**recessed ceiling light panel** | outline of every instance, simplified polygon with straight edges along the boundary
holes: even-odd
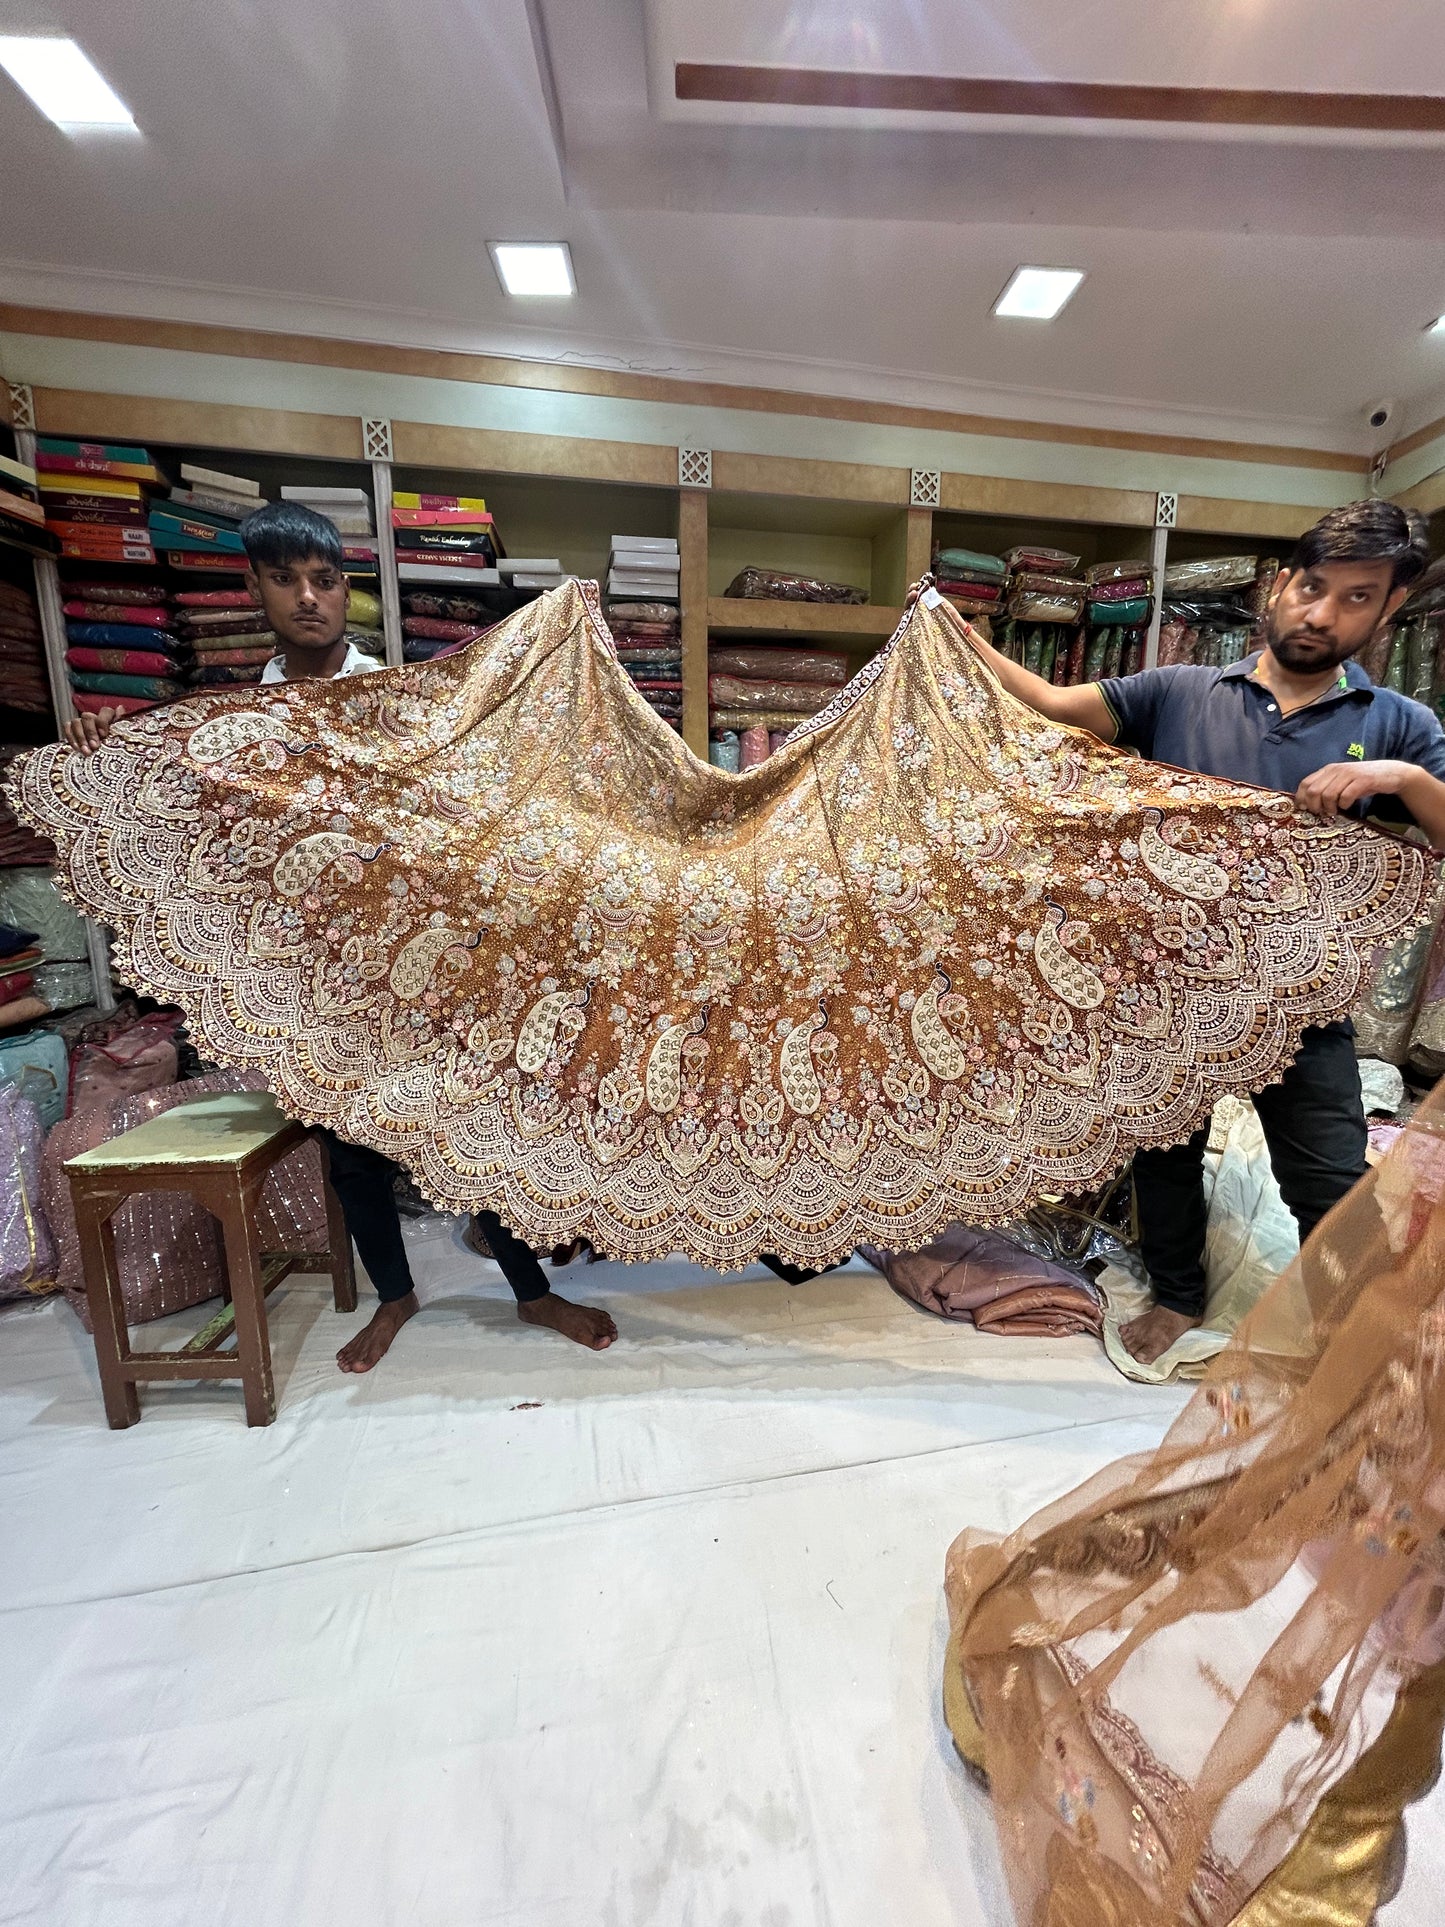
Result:
[[[493,242],[488,245],[502,288],[508,295],[533,298],[555,298],[576,295],[576,285],[569,249],[566,243],[515,243]]]
[[[0,65],[50,120],[67,132],[101,128],[139,132],[131,112],[72,38],[47,36],[0,36]]]
[[[1057,317],[1085,278],[1083,270],[1022,266],[1016,270],[994,307],[993,314],[1002,317],[1048,321]]]

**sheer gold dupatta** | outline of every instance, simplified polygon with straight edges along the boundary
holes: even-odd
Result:
[[[1337,1926],[1370,1920],[1393,1877],[1401,1811],[1437,1770],[1445,1694],[1445,1086],[1398,1138],[1387,1158],[1326,1220],[1235,1336],[1155,1453],[1118,1462],[1001,1543],[965,1533],[950,1550],[946,1585],[952,1621],[944,1702],[961,1753],[988,1772],[1019,1922],[1028,1927],[1282,1926],[1287,1921]]]

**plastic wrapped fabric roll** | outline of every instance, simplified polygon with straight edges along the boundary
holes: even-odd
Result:
[[[160,649],[169,654],[179,653],[181,646],[178,636],[166,630],[130,624],[97,623],[68,620],[65,625],[68,642],[82,646],[125,649],[130,648]]]
[[[1242,627],[1236,627],[1219,632],[1219,666],[1227,667],[1242,660],[1249,654],[1253,638],[1252,631]]]
[[[1146,639],[1144,629],[1134,628],[1129,631],[1126,639],[1119,673],[1123,676],[1130,676],[1142,670]]]
[[[1037,623],[1073,623],[1079,620],[1083,611],[1083,599],[1081,595],[1068,597],[1026,593],[1011,595],[1007,610],[1015,619]]]
[[[1152,586],[1153,575],[1150,565],[1136,558],[1092,564],[1084,570],[1084,580],[1091,585],[1106,585],[1137,580]]]
[[[174,674],[176,666],[172,659],[162,654],[139,651],[101,650],[76,646],[67,650],[66,659],[69,668],[83,672],[95,672],[164,677]]]
[[[769,731],[769,754],[773,754],[783,747],[791,732],[784,730]]]
[[[1036,545],[1021,545],[1006,552],[1004,559],[1012,571],[1041,571],[1059,574],[1072,574],[1079,569],[1081,558],[1062,551]]]
[[[1044,681],[1052,682],[1054,665],[1061,638],[1059,632],[1052,628],[1044,632],[1040,652],[1037,672]]]
[[[769,754],[769,731],[764,727],[753,725],[743,731],[740,738],[740,769],[745,770],[757,766],[766,761]]]
[[[1101,676],[1106,679],[1115,679],[1121,674],[1124,630],[1115,626],[1105,632],[1108,638],[1105,649]]]
[[[939,592],[959,613],[967,618],[986,616],[999,607],[997,600],[991,600],[940,588]]]
[[[854,586],[804,576],[752,567],[748,567],[739,572],[724,592],[727,598],[785,600],[832,604],[861,605],[867,602],[867,592]]]
[[[1382,686],[1388,666],[1394,631],[1389,625],[1382,625],[1375,633],[1357,658],[1365,672],[1376,686]]]
[[[733,675],[759,679],[778,678],[791,683],[812,683],[840,686],[849,679],[848,658],[842,653],[801,648],[716,644],[709,648],[709,670],[711,674]]]
[[[165,607],[168,599],[167,589],[161,583],[107,582],[65,582],[65,593],[67,597],[90,603],[128,604],[138,607]]]
[[[1043,634],[1041,627],[1036,624],[1027,631],[1024,647],[1023,666],[1031,673],[1038,674],[1042,658]]]
[[[1089,633],[1085,654],[1083,681],[1091,683],[1099,681],[1102,675],[1107,645],[1107,631],[1095,629]]]
[[[608,621],[661,623],[677,627],[680,621],[678,609],[674,604],[650,601],[610,602],[607,609]]]
[[[737,732],[728,731],[712,737],[709,743],[709,760],[714,766],[726,771],[736,773],[740,766],[740,741]]]
[[[1407,656],[1405,679],[1405,694],[1428,705],[1433,691],[1435,660],[1435,639],[1430,622],[1425,618],[1417,618],[1408,625]]]
[[[133,626],[162,629],[167,627],[172,619],[171,612],[163,607],[138,606],[125,603],[106,603],[67,599],[63,605],[63,613],[66,617],[94,623],[114,623]]]
[[[710,725],[717,732],[735,731],[740,733],[759,725],[766,730],[777,728],[791,729],[809,718],[793,712],[781,711],[759,711],[713,707],[710,712]]]
[[[1280,572],[1279,559],[1272,557],[1261,557],[1257,563],[1255,579],[1247,598],[1251,613],[1256,619],[1262,618],[1266,612],[1275,582]]]
[[[403,635],[428,640],[462,642],[471,640],[484,632],[483,625],[429,617],[405,616],[402,622]]]
[[[709,698],[714,706],[722,708],[790,713],[802,717],[814,714],[831,700],[831,690],[822,684],[773,680],[756,681],[729,675],[711,675],[709,679]]]
[[[964,577],[981,576],[988,578],[1002,578],[1009,569],[1004,558],[992,554],[959,547],[948,547],[937,550],[933,559],[934,575],[955,575]]]
[[[1104,626],[1132,627],[1149,619],[1152,604],[1149,598],[1143,597],[1113,603],[1091,602],[1089,606],[1089,619],[1091,623]]]
[[[1186,649],[1189,632],[1189,624],[1180,618],[1172,618],[1161,624],[1158,660],[1161,667],[1173,666],[1187,661]]]
[[[1066,680],[1069,685],[1076,685],[1083,681],[1087,646],[1087,638],[1085,630],[1079,627],[1073,633],[1068,654]]]
[[[380,597],[353,586],[350,591],[347,609],[347,620],[358,627],[380,629],[383,624],[383,609]]]
[[[1405,690],[1408,659],[1408,638],[1405,625],[1397,625],[1392,632],[1391,645],[1383,686],[1401,693]]]
[[[1166,594],[1186,594],[1203,590],[1220,590],[1251,586],[1256,582],[1258,563],[1253,555],[1235,555],[1174,564],[1166,569],[1164,583]]]
[[[0,871],[0,921],[35,934],[45,963],[81,959],[87,955],[84,919],[56,890],[51,872],[47,868],[26,866]]]
[[[1055,686],[1063,686],[1067,684],[1070,658],[1074,639],[1072,633],[1059,630],[1057,637],[1052,667],[1051,680]]]
[[[35,991],[53,1012],[66,1012],[91,1003],[94,993],[93,977],[89,963],[76,961],[42,965],[35,970]]]

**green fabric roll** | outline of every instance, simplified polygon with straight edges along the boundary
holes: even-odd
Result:
[[[1037,673],[1046,681],[1052,681],[1058,634],[1057,630],[1051,628],[1042,639]]]
[[[1122,628],[1115,627],[1107,631],[1108,639],[1105,651],[1102,672],[1103,679],[1117,678],[1121,673],[1124,633]]]
[[[86,693],[162,701],[181,694],[185,686],[179,682],[163,678],[71,671],[70,678],[73,687]]]
[[[1028,632],[1025,644],[1023,666],[1032,673],[1039,673],[1043,644],[1043,634],[1039,625],[1034,625]]]
[[[1083,677],[1084,682],[1096,682],[1101,679],[1107,646],[1108,631],[1097,629],[1090,632],[1086,650]]]
[[[1002,579],[1007,573],[1007,566],[1002,558],[962,548],[947,548],[939,551],[935,558],[936,572],[942,572],[953,578],[961,577],[965,579],[980,576],[990,579]]]
[[[1148,621],[1151,611],[1151,602],[1146,596],[1112,603],[1093,602],[1089,608],[1090,624],[1128,628]]]
[[[1397,625],[1393,631],[1389,657],[1384,679],[1384,687],[1404,693],[1406,680],[1408,643],[1405,626]]]

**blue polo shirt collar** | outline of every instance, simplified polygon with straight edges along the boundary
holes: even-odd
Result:
[[[1360,693],[1372,698],[1377,688],[1355,658],[1348,658],[1342,666],[1347,685],[1347,690],[1332,692],[1318,699],[1311,707],[1318,707],[1352,693]],[[1257,650],[1250,655],[1220,670],[1219,679],[1250,680],[1263,655],[1263,650]]]

